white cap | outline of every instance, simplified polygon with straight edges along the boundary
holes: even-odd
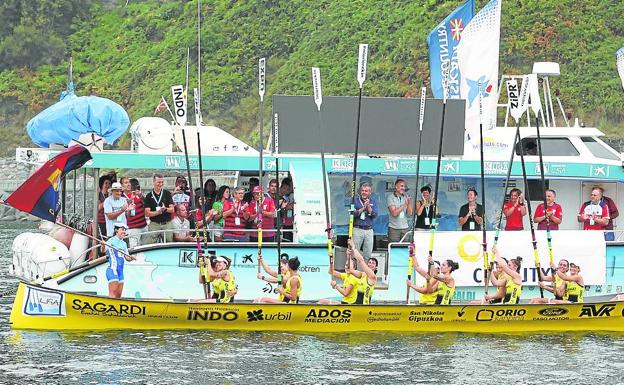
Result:
[[[126,224],[122,223],[115,223],[114,226],[114,228],[120,228],[129,229],[129,228]]]
[[[113,190],[123,190],[123,188],[121,184],[122,183],[116,182],[114,182],[111,187],[110,189]]]
[[[217,256],[216,258],[215,256],[215,262],[222,262],[226,264],[227,265],[229,265],[228,260],[225,258],[221,256]]]

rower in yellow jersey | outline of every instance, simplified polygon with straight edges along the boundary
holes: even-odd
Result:
[[[451,274],[459,268],[459,264],[451,259],[447,259],[442,262],[440,266],[439,273],[433,271],[429,272],[420,267],[415,257],[414,259],[414,266],[417,272],[428,280],[434,279],[438,281],[438,288],[436,291],[436,297],[435,304],[447,305],[451,303],[455,290],[455,281]],[[434,262],[431,255],[428,258],[429,265],[433,264]]]
[[[349,246],[347,250],[347,258],[352,258],[353,255],[361,267],[363,271],[357,270],[355,265],[347,272],[360,279],[358,287],[357,298],[355,303],[360,304],[370,304],[377,280],[377,274],[378,261],[376,258],[372,257],[365,261],[363,256],[359,250],[355,246],[353,240],[348,240]]]
[[[278,294],[278,298],[264,297],[254,300],[255,303],[298,303],[302,292],[303,279],[298,273],[298,269],[301,264],[297,256],[289,259],[283,257],[288,255],[283,253],[280,265],[283,274],[281,285],[277,287]],[[263,260],[261,255],[259,255],[259,260],[265,270],[270,276],[268,277],[258,274],[258,278],[271,283],[278,283],[277,274],[270,269]]]
[[[544,276],[539,284],[540,287],[554,294],[555,298],[534,298],[529,302],[533,304],[548,303],[557,303],[554,301],[563,301],[566,293],[566,281],[561,278],[561,276],[565,276],[569,269],[569,262],[565,259],[561,259],[556,270],[554,266],[550,267],[556,272],[554,275],[554,284],[547,285],[545,282],[553,282],[553,275],[548,275]]]
[[[321,304],[356,304],[359,287],[361,279],[348,272],[353,269],[352,266],[355,265],[355,261],[351,258],[347,256],[347,261],[345,267],[345,272],[343,273],[333,270],[332,278],[342,280],[342,285],[338,286],[337,282],[334,280],[331,281],[331,287],[339,292],[343,296],[340,302],[333,300],[324,298],[318,301]]]
[[[229,271],[229,261],[224,257],[218,256],[214,258],[214,269],[211,262],[205,263],[203,258],[199,263],[206,266],[206,281],[212,282],[213,293],[211,298],[199,301],[202,302],[213,302],[226,303],[233,302],[235,294],[237,293],[237,288],[234,274]]]
[[[492,285],[497,289],[496,293],[484,295],[484,299],[471,301],[470,304],[495,304],[500,303],[504,300],[506,290],[505,285],[497,286],[494,284],[493,279],[497,279],[498,281],[505,280],[505,274],[502,266],[509,262],[503,257],[504,264],[494,263],[496,269],[490,274],[489,278]]]
[[[419,286],[414,283],[408,279],[406,282],[408,286],[412,288],[420,294],[419,299],[419,304],[424,304],[428,305],[435,304],[437,297],[438,293],[438,281],[434,279],[427,280],[423,286]],[[434,261],[434,264],[431,268],[432,274],[436,275],[439,274],[440,264],[438,261]]]
[[[551,303],[583,303],[584,287],[584,282],[583,278],[580,274],[580,267],[573,263],[569,263],[569,275],[564,274],[559,270],[557,270],[557,276],[565,282],[565,293],[563,299],[559,300],[552,300]]]
[[[519,273],[520,272],[522,257],[517,257],[508,261],[502,258],[498,252],[497,247],[493,247],[492,251],[495,257],[496,263],[500,265],[504,273],[500,279],[492,277],[492,283],[496,286],[505,286],[505,294],[501,304],[515,304],[519,303],[522,290],[522,279]]]

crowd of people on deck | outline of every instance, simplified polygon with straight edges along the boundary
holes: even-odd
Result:
[[[285,177],[278,189],[277,179],[270,180],[266,194],[260,186],[258,178],[249,178],[249,188],[222,186],[217,189],[215,181],[210,179],[195,194],[195,210],[191,211],[191,196],[186,179],[182,176],[177,177],[173,191],[166,190],[162,174],[154,174],[152,190],[143,195],[137,179],[126,177],[117,178],[113,173],[103,175],[99,181],[98,225],[103,239],[102,246],[110,250],[107,273],[110,297],[120,297],[124,283],[123,271],[124,261],[134,259],[128,253],[128,247],[134,247],[142,243],[200,241],[206,236],[216,241],[228,240],[258,242],[257,232],[247,230],[262,226],[262,241],[275,241],[276,217],[279,210],[284,230],[292,230],[294,211],[292,180]],[[360,185],[355,202],[353,238],[348,242],[346,265],[343,272],[330,268],[331,286],[342,298],[340,302],[323,298],[319,303],[370,304],[377,281],[378,260],[372,256],[374,231],[372,222],[379,213],[378,201],[370,183],[365,182]],[[434,225],[438,212],[430,186],[420,188],[421,198],[413,204],[404,179],[396,179],[394,190],[386,199],[389,214],[388,237],[390,242],[399,242],[410,232],[408,216],[416,217],[415,228],[428,229]],[[427,280],[421,287],[409,280],[405,283],[419,294],[419,304],[450,304],[456,290],[453,274],[460,266],[450,258],[439,262],[429,257],[426,269],[414,257],[413,264],[416,272]],[[519,302],[522,290],[520,272],[522,257],[505,260],[494,246],[494,268],[489,277],[489,282],[496,291],[473,303],[483,304],[514,304]],[[583,301],[584,285],[579,266],[562,259],[557,267],[551,266],[554,275],[542,277],[539,283],[541,289],[553,293],[554,298],[535,298],[532,303],[566,303]],[[260,254],[258,259],[266,274],[258,274],[258,279],[278,285],[278,298],[264,297],[255,301],[265,303],[298,303],[303,289],[303,278],[298,274],[299,260],[283,254],[279,272],[271,270]],[[200,280],[204,285],[211,284],[212,295],[209,301],[232,302],[238,290],[234,275],[229,269],[230,260],[220,256],[200,261],[202,269]],[[613,228],[613,220],[618,214],[616,205],[598,186],[591,190],[591,199],[581,206],[577,218],[587,230],[607,230]],[[545,191],[546,211],[543,203],[537,206],[533,217],[538,229],[557,230],[563,216],[563,209],[555,202],[556,192],[550,189]],[[482,230],[484,208],[477,202],[477,190],[468,189],[466,203],[459,209],[458,224],[465,231]],[[513,188],[503,208],[507,231],[523,230],[523,217],[528,213],[521,190]],[[286,232],[285,239],[292,241],[292,232]],[[201,230],[205,224],[211,235]]]
[[[282,240],[288,242],[293,240],[294,204],[292,181],[289,177],[283,179],[279,188],[277,180],[272,179],[265,190],[260,187],[258,178],[250,177],[248,188],[224,186],[217,187],[213,179],[207,179],[202,188],[195,189],[192,195],[186,179],[183,175],[176,178],[174,190],[166,189],[164,176],[160,174],[153,174],[153,187],[148,191],[142,190],[138,180],[124,176],[118,179],[114,173],[108,173],[99,177],[98,229],[102,239],[114,237],[114,225],[123,224],[127,226],[127,247],[132,248],[142,244],[161,242],[187,242],[205,238],[216,241],[244,241],[257,242],[257,232],[253,230],[260,225],[262,229],[262,240],[268,243],[275,240],[277,218],[281,218]],[[194,199],[194,206],[190,200]],[[207,231],[203,231],[205,225]]]

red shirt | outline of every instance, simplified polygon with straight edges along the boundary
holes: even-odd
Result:
[[[554,214],[554,217],[561,219],[563,214],[561,206],[554,202],[547,209],[549,213]],[[540,217],[544,216],[544,204],[542,203],[537,206],[535,212],[534,217]],[[544,221],[538,223],[537,230],[547,230],[547,224],[546,220],[542,220]],[[559,230],[559,225],[551,221],[550,222],[550,230]]]
[[[269,216],[259,213],[257,218],[262,220],[263,236],[267,236],[269,237],[274,235],[274,231],[266,231],[269,230],[275,230],[274,215]],[[273,199],[265,196],[262,205],[262,212],[270,211],[275,212],[275,205]],[[253,215],[257,213],[256,205],[256,201],[252,200],[249,204],[247,210],[249,214]]]
[[[523,230],[523,216],[520,209],[524,206],[519,205],[515,208],[514,203],[510,202],[504,203],[504,208],[505,214],[511,207],[514,207],[512,214],[507,216],[506,217],[506,223],[505,230]]]
[[[145,208],[143,202],[140,195],[130,193],[129,195],[124,194],[125,197],[132,199],[135,205],[135,215],[130,216],[131,212],[126,213],[127,219],[127,224],[129,229],[142,228],[146,227],[147,223],[145,215]]]
[[[244,218],[243,202],[231,202],[226,200],[223,204],[223,212],[230,210],[233,208],[235,208],[234,212],[229,215],[225,217],[224,228],[224,236],[233,236],[240,237],[245,235],[245,228],[246,222]]]
[[[584,213],[589,216],[593,215],[595,219],[596,218],[600,218],[609,217],[609,213],[608,206],[602,201],[598,204],[592,204],[591,201],[587,201],[580,207],[579,214],[581,215]],[[606,226],[599,224],[594,221],[593,225],[591,219],[584,220],[584,230],[604,230]]]

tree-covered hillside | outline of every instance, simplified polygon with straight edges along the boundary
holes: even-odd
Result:
[[[369,43],[369,72],[364,94],[372,96],[414,96],[421,85],[429,85],[426,36],[436,24],[462,2],[455,0],[317,0],[202,0],[201,68],[202,108],[204,120],[254,142],[258,110],[257,83],[257,58],[264,56],[268,59],[266,125],[270,124],[270,95],[275,94],[311,94],[310,66],[321,66],[324,95],[353,95],[357,93],[356,70],[357,43]],[[64,0],[5,0],[0,7],[0,130],[3,139],[2,154],[11,154],[15,145],[31,145],[24,128],[29,118],[56,101],[66,84],[69,55],[74,56],[74,77],[78,95],[94,94],[112,99],[127,109],[132,120],[152,113],[162,94],[170,100],[170,85],[184,84],[187,46],[191,49],[191,84],[196,83],[196,22],[197,1],[133,0],[104,1]],[[598,127],[614,137],[624,118],[624,96],[615,65],[615,51],[624,44],[624,27],[619,19],[624,12],[624,1],[533,0],[503,0],[500,73],[529,73],[533,61],[556,61],[561,64],[562,76],[552,82],[552,88],[560,89],[562,102],[584,122]],[[487,0],[476,0],[478,11]],[[128,146],[126,136],[120,145]]]

